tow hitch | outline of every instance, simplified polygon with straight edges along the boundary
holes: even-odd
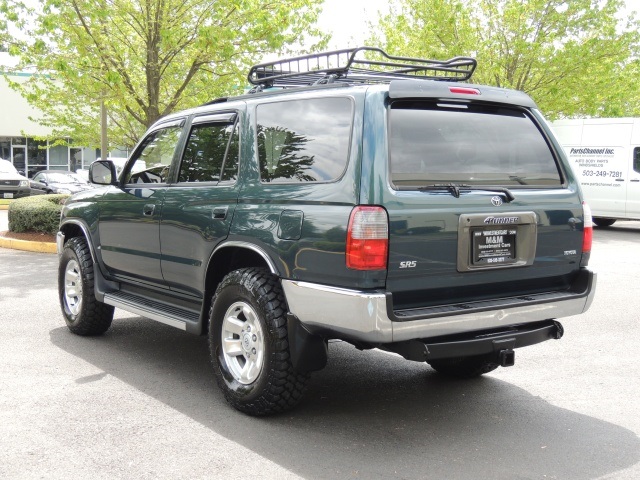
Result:
[[[503,350],[499,351],[498,358],[498,363],[503,367],[507,367],[515,365],[515,351],[511,349],[506,349],[508,350]]]

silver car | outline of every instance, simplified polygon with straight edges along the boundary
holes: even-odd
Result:
[[[0,198],[5,199],[11,199],[24,197],[30,195],[29,179],[19,174],[11,162],[0,159]]]

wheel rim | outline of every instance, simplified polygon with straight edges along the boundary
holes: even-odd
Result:
[[[263,367],[265,351],[263,331],[257,314],[251,305],[245,302],[236,302],[229,307],[224,316],[222,327],[222,350],[225,362],[233,378],[240,383],[245,385],[253,383],[259,376]]]
[[[77,315],[81,309],[82,301],[82,292],[83,288],[79,264],[74,260],[70,260],[67,264],[65,269],[64,288],[64,298],[67,306],[72,315]]]

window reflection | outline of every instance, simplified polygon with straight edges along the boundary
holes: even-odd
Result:
[[[339,178],[345,169],[348,159],[352,120],[352,104],[349,98],[319,98],[313,99],[279,102],[261,105],[257,109],[257,131],[261,181],[271,183],[314,182],[327,182]]]
[[[180,169],[179,182],[207,182],[234,181],[237,177],[239,146],[238,133],[234,123],[224,124],[204,124],[194,126],[189,137]]]
[[[180,136],[181,128],[177,126],[160,129],[152,133],[143,141],[141,150],[139,150],[137,156],[132,159],[133,163],[128,170],[126,183],[166,183],[170,165]]]

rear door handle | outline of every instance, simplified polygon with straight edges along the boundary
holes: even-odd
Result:
[[[143,215],[146,216],[152,216],[154,213],[155,208],[155,204],[145,204],[143,208]]]
[[[228,209],[227,205],[223,207],[215,207],[213,210],[212,214],[212,218],[218,220],[222,220],[226,219]]]

